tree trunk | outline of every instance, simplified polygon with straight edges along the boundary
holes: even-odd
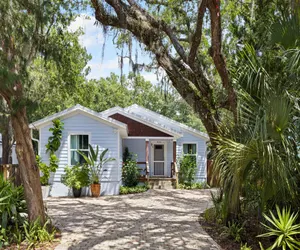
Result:
[[[32,144],[31,136],[26,113],[26,107],[20,107],[16,112],[12,114],[11,119],[12,124],[14,131],[14,136],[16,140],[16,151],[20,169],[22,181],[24,186],[25,197],[28,209],[29,217],[29,221],[33,221],[39,218],[43,225],[45,221],[45,214],[40,181],[40,174],[39,170],[37,166],[34,152]]]
[[[12,135],[12,131],[10,119],[5,117],[3,120],[2,139],[2,164],[11,164],[12,162],[12,146],[13,142]]]

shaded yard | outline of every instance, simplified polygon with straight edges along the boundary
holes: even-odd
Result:
[[[123,249],[202,249],[207,250],[214,249],[219,249],[218,245],[205,233],[198,222],[198,215],[210,206],[210,194],[208,190],[150,190],[145,193],[121,196],[109,196],[98,198],[81,198],[77,199],[69,198],[51,198],[47,200],[48,211],[55,224],[62,230],[62,240],[61,244],[57,249]]]

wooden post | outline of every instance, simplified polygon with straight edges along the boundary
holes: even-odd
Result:
[[[145,144],[145,156],[146,160],[145,158],[146,166],[146,178],[148,181],[149,175],[149,139],[146,139]]]
[[[145,159],[146,157],[145,162],[148,163],[149,163],[149,141],[150,140],[146,139],[145,148]]]
[[[176,163],[176,140],[173,140],[173,162]]]

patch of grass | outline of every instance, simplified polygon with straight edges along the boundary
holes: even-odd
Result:
[[[137,186],[133,187],[121,186],[120,189],[120,195],[130,194],[139,193],[145,192],[150,188],[147,186]]]

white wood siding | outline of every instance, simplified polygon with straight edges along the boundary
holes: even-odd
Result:
[[[119,133],[116,129],[82,114],[76,114],[63,120],[64,124],[63,136],[59,150],[56,153],[59,159],[59,167],[51,180],[52,184],[59,183],[58,190],[55,190],[55,185],[53,185],[51,193],[55,196],[62,196],[67,195],[66,187],[60,183],[61,175],[64,174],[64,167],[70,164],[69,157],[69,138],[70,134],[89,134],[90,144],[95,148],[98,144],[101,151],[108,147],[109,150],[106,156],[115,158],[116,160],[105,165],[104,172],[101,182],[103,183],[102,188],[102,193],[109,194],[110,191],[105,190],[105,183],[114,182],[119,182],[119,166],[120,162],[118,158],[120,152],[118,146],[118,141]],[[40,146],[41,150],[40,154],[43,162],[49,163],[49,156],[46,152],[46,148],[45,146],[51,133],[49,129],[53,124],[41,128]]]
[[[207,166],[207,160],[206,156],[207,152],[206,151],[206,142],[198,137],[197,137],[190,133],[186,132],[184,132],[183,137],[178,139],[177,141],[177,145],[176,149],[178,166],[180,167],[179,164],[180,159],[183,155],[183,144],[186,143],[196,143],[197,145],[197,167],[196,178],[196,182],[206,182],[207,178],[207,170],[206,172]]]
[[[145,162],[145,139],[124,139],[123,142],[123,153],[126,147],[128,147],[129,151],[130,152],[131,152],[137,156],[137,162]]]

